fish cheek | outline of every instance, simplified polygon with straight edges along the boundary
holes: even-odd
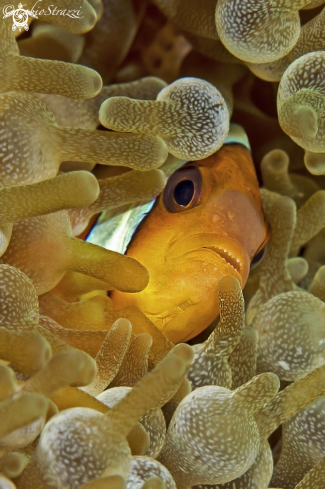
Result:
[[[169,340],[175,343],[186,341],[196,336],[210,325],[210,323],[219,315],[219,305],[216,288],[219,279],[226,274],[230,274],[228,270],[223,270],[223,267],[200,259],[189,259],[186,264],[179,264],[169,276],[169,295],[168,306],[160,316],[165,316],[161,324],[155,324],[162,330]],[[160,299],[160,304],[162,307],[162,302]]]
[[[190,258],[186,257],[181,257],[165,272],[162,283],[162,275],[158,284],[151,278],[146,289],[139,293],[130,294],[117,291],[113,291],[112,298],[116,308],[120,309],[132,305],[138,307],[167,337],[170,341],[177,343],[191,339],[205,329],[219,315],[219,307],[217,298],[216,287],[218,280],[226,273],[221,266],[194,257]],[[194,255],[200,256],[199,252]]]
[[[219,315],[219,305],[216,290],[216,286],[219,279],[223,274],[221,270],[216,271],[216,265],[197,260],[194,260],[190,263],[191,267],[191,272],[186,279],[187,283],[183,290],[183,301],[178,303],[178,314],[171,319],[171,321],[165,323],[162,329],[167,338],[174,343],[187,341],[196,336],[210,325],[210,323]],[[174,280],[175,292],[180,281]]]
[[[186,342],[194,338],[205,330],[216,318],[219,314],[219,306],[217,303],[212,311],[202,308],[202,304],[197,304],[190,310],[183,311],[181,315],[171,321],[163,331],[166,337],[174,344]]]

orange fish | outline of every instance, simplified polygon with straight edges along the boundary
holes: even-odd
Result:
[[[188,163],[171,175],[162,194],[156,200],[152,208],[137,227],[126,249],[126,254],[137,260],[147,268],[150,277],[148,286],[139,293],[125,293],[115,290],[110,294],[117,309],[132,305],[136,306],[174,343],[188,341],[207,328],[219,313],[216,284],[223,275],[232,275],[238,278],[243,288],[247,280],[252,260],[260,258],[269,236],[268,227],[264,218],[258,183],[246,135],[237,126],[234,137],[229,138],[225,145],[214,154],[204,160]],[[100,244],[96,238],[90,241]]]

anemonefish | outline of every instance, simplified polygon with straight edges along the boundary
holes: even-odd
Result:
[[[261,259],[269,236],[268,227],[264,217],[258,182],[247,136],[240,126],[232,126],[226,142],[216,153],[205,159],[187,163],[170,176],[163,192],[152,203],[118,212],[115,216],[110,212],[102,214],[87,240],[94,243],[123,253],[137,260],[147,268],[150,276],[148,286],[139,293],[124,293],[117,290],[112,291],[111,297],[117,310],[132,305],[136,306],[174,343],[188,341],[207,328],[220,312],[216,287],[220,278],[225,275],[232,275],[238,278],[243,288],[247,280],[252,261]]]

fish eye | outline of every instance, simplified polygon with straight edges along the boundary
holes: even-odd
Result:
[[[259,265],[263,260],[266,254],[266,253],[268,246],[269,245],[265,245],[261,250],[256,253],[251,262],[251,269],[253,269]]]
[[[171,175],[166,185],[163,196],[163,200],[166,208],[169,212],[175,213],[190,209],[198,205],[200,200],[201,188],[202,185],[201,180],[201,175],[199,171],[196,167],[189,167],[191,166],[182,168]]]

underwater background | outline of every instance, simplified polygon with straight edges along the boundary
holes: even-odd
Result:
[[[250,489],[325,489],[325,0],[61,0],[27,0],[13,5],[0,1],[0,489],[96,488],[135,489],[209,488]]]

